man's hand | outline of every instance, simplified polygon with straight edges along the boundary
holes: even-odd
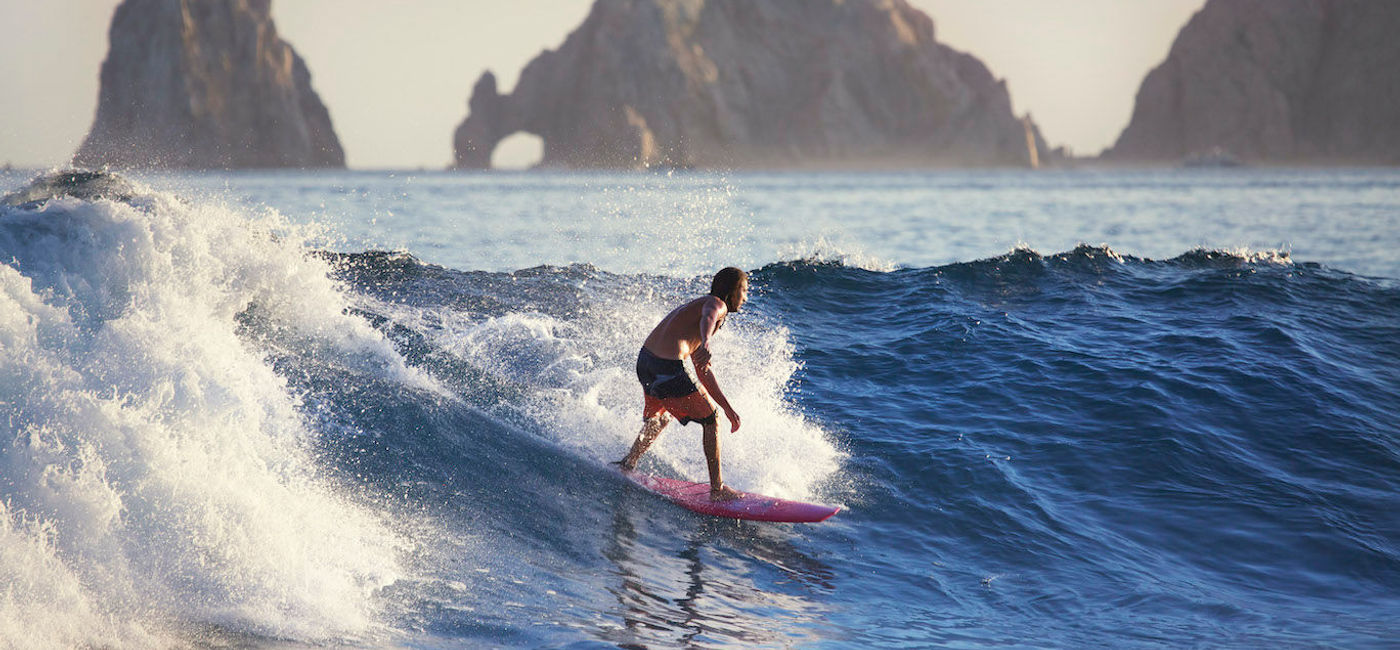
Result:
[[[739,415],[732,408],[725,408],[725,417],[731,422],[731,433],[737,432],[742,424]]]

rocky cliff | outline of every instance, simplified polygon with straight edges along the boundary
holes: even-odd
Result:
[[[1400,31],[1400,2],[1385,0],[1210,0],[1180,32],[1166,61],[1147,75],[1139,90],[1133,117],[1113,148],[1103,155],[1108,160],[1174,162],[1215,152],[1253,163],[1400,163]]]
[[[472,89],[468,116],[454,134],[457,167],[489,168],[492,150],[504,137],[523,130],[544,139],[543,165],[573,167],[817,167],[967,165],[1029,165],[1027,125],[1013,115],[1007,89],[979,60],[935,42],[933,21],[901,0],[597,0],[588,16],[557,51],[545,51],[525,67],[512,94],[500,94],[494,75],[485,72]],[[1044,143],[1031,124],[1031,140],[1043,149]]]
[[[344,154],[324,105],[311,88],[310,74],[303,60],[278,36],[271,17],[270,0],[125,0],[115,11],[110,30],[110,50],[102,66],[99,103],[93,127],[74,158],[75,165],[162,168],[344,167]]]

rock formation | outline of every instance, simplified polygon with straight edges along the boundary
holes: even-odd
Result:
[[[344,154],[324,105],[312,89],[307,65],[277,33],[271,17],[270,0],[125,0],[115,11],[110,30],[110,50],[101,70],[99,105],[93,126],[73,162],[83,166],[170,168],[345,167]]]
[[[1210,0],[1179,33],[1165,62],[1148,74],[1140,88],[1131,122],[1104,158],[1117,161],[1178,162],[1188,158],[1222,156],[1250,163],[1400,163],[1400,18],[1400,2],[1353,0]]]
[[[586,19],[557,51],[545,51],[525,67],[512,94],[500,94],[493,73],[484,73],[472,89],[468,116],[454,134],[457,167],[487,168],[495,145],[509,135],[524,130],[544,140],[543,165],[573,167],[813,167],[985,165],[1029,165],[1026,126],[1012,112],[1007,88],[979,60],[935,42],[933,21],[901,0],[597,0]],[[1045,159],[1044,143],[1036,129],[1032,136]]]

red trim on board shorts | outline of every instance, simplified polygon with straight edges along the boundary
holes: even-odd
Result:
[[[644,393],[645,400],[643,416],[644,420],[653,418],[662,412],[667,412],[679,419],[683,425],[691,421],[703,420],[712,416],[717,412],[716,408],[709,399],[706,393],[699,391],[682,397],[660,398]]]

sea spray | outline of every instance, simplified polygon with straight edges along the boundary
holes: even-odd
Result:
[[[431,392],[433,383],[409,369],[377,332],[344,312],[348,304],[321,261],[307,255],[294,229],[266,214],[260,221],[218,205],[195,205],[132,184],[119,198],[87,197],[60,182],[57,191],[0,207],[0,331],[0,477],[7,551],[0,572],[31,578],[10,583],[0,616],[8,638],[34,638],[39,645],[145,642],[200,622],[246,633],[315,640],[371,635],[379,627],[372,595],[397,577],[396,537],[377,514],[335,489],[315,464],[298,398],[266,359],[265,341],[312,341],[342,366],[361,368]],[[276,336],[249,337],[248,313]],[[26,616],[35,607],[72,616]]]

